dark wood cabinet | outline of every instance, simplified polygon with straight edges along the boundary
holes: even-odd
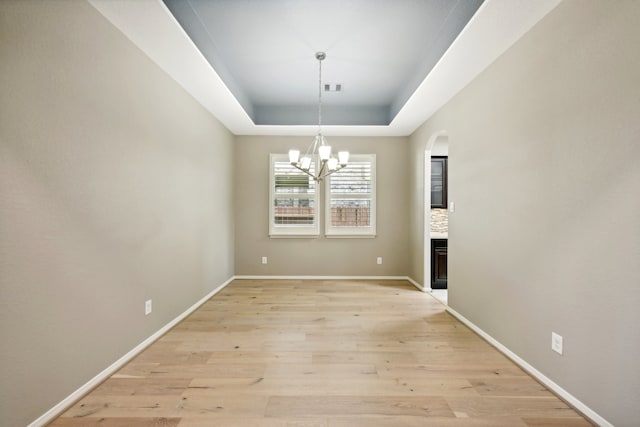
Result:
[[[431,208],[447,208],[447,157],[431,157]]]
[[[447,289],[447,239],[431,239],[431,289]]]

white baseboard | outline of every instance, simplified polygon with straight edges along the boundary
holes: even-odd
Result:
[[[212,291],[156,332],[86,383],[41,416],[28,425],[28,427],[41,427],[51,422],[86,394],[116,372],[122,367],[177,324],[193,312],[213,296],[219,292],[234,280],[235,277],[232,277]]]
[[[418,289],[423,292],[429,292],[432,290],[430,289],[432,288],[421,285],[416,281],[410,277],[408,276],[407,275],[406,280],[407,280]]]
[[[531,365],[510,350],[470,321],[450,307],[447,307],[447,311],[479,335],[528,373],[555,393],[593,422],[602,427],[613,427],[613,424],[610,423],[567,391],[547,377]]]
[[[407,280],[407,276],[333,276],[311,275],[237,275],[233,278],[240,280]]]
[[[285,276],[263,275],[236,275],[234,279],[243,280],[404,280],[408,281],[418,289],[423,292],[428,292],[431,288],[426,288],[421,285],[410,277],[408,276],[311,276],[307,275],[299,276]]]

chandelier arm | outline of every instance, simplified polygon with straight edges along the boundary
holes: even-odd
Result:
[[[306,170],[301,168],[297,163],[292,162],[291,165],[297,169],[303,172],[314,179],[317,182],[321,181],[326,177],[346,167],[346,165],[340,165],[334,170],[327,170],[325,173],[326,162],[322,162],[321,168],[317,175],[317,176]]]
[[[322,175],[326,167],[327,162],[325,161],[321,161],[321,166],[319,171],[318,172],[317,177],[320,178],[321,176],[325,176],[327,175]]]
[[[311,152],[308,154],[312,156],[316,154],[318,149],[318,144],[319,138],[315,137],[313,141]],[[311,143],[310,146],[311,148]]]
[[[340,166],[335,169],[336,170],[332,170],[326,171],[328,172],[321,176],[319,176],[318,180],[321,180],[326,177],[346,167],[346,165],[340,165]]]
[[[292,166],[308,175],[317,181],[318,179],[318,177],[317,177],[308,171],[304,169],[302,169],[299,165],[295,163],[291,163]]]

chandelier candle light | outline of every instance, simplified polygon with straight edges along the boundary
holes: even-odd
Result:
[[[325,52],[318,52],[314,55],[319,64],[319,85],[318,108],[318,133],[302,158],[300,156],[300,151],[293,149],[289,151],[289,160],[291,165],[312,177],[315,181],[320,182],[325,177],[347,166],[349,157],[349,151],[340,151],[337,158],[332,155],[331,146],[327,144],[322,132],[321,126],[322,122],[322,62],[326,57]],[[311,171],[311,165],[313,160],[317,155],[320,160],[320,166],[316,176]]]

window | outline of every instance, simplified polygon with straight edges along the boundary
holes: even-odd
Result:
[[[447,208],[447,157],[432,157],[431,162],[431,208]]]
[[[327,237],[375,237],[376,232],[375,179],[375,155],[352,155],[347,167],[325,178],[325,232]],[[280,154],[270,154],[270,190],[269,235],[273,237],[313,237],[319,235],[319,195],[318,184],[308,175],[292,166],[289,162],[288,155]],[[317,164],[312,162],[311,173],[315,172]]]
[[[375,163],[376,159],[375,155],[352,155],[347,167],[325,178],[325,192],[326,196],[325,211],[325,232],[327,237],[375,237],[376,231],[376,211],[375,198],[376,190]]]
[[[270,217],[269,234],[273,237],[302,236],[317,236],[319,232],[317,209],[319,203],[317,185],[311,177],[295,168],[289,162],[288,155],[270,154]],[[312,165],[311,169],[312,173],[316,165]]]

